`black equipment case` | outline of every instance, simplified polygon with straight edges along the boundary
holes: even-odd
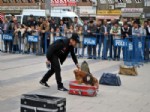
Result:
[[[21,107],[20,111],[23,112],[66,112],[66,98],[55,97],[51,96],[38,95],[34,94],[23,94],[21,97]]]

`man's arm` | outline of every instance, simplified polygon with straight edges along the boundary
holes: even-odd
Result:
[[[74,52],[74,48],[72,46],[71,51],[71,53],[72,59],[77,67],[78,68],[80,68],[78,64],[78,61],[76,56]]]

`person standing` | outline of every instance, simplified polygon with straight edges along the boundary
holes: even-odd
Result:
[[[122,27],[121,28],[121,35],[123,39],[125,39],[131,37],[132,33],[132,30],[127,23],[124,23]],[[123,47],[123,59],[125,59],[125,47]]]
[[[109,44],[110,38],[109,40],[110,36],[110,31],[111,29],[109,24],[108,26],[107,20],[104,20],[104,22],[103,26],[104,32],[103,31],[104,35],[104,43],[103,41],[104,45],[103,44],[102,58],[103,60],[107,60],[108,56],[107,58],[107,53],[109,48]]]
[[[89,37],[96,38],[96,27],[93,20],[90,20],[90,22],[87,29],[87,36]],[[88,47],[88,59],[92,59],[92,56],[95,60],[96,58],[96,45],[88,45],[87,49]],[[92,52],[93,50],[93,54]]]
[[[100,58],[101,49],[102,45],[104,45],[103,41],[104,43],[104,37],[103,32],[104,34],[104,28],[102,26],[102,21],[101,20],[97,20],[96,23],[96,30],[97,44],[99,45],[98,56]]]
[[[46,53],[45,50],[46,52],[46,47],[48,48],[48,47],[50,43],[50,36],[48,35],[51,35],[47,32],[50,30],[50,26],[48,21],[47,21],[44,17],[43,22],[40,27],[41,31],[41,45],[44,55]],[[47,41],[47,45],[48,46],[45,46],[46,42],[44,41]],[[45,40],[45,38],[46,38],[46,39]]]
[[[37,21],[35,20],[33,15],[31,14],[28,21],[26,21],[28,22],[24,24],[29,27],[34,26],[34,28],[37,24]]]
[[[115,22],[114,26],[112,27],[110,32],[113,36],[113,41],[116,39],[120,39],[121,37],[121,28],[119,26],[118,22]],[[120,46],[114,46],[114,56],[113,60],[118,60],[119,61],[120,60],[120,56],[121,48]]]
[[[9,23],[7,18],[4,19],[3,28],[3,32],[4,34],[8,34],[9,32]],[[7,40],[4,40],[5,50],[4,52],[7,53],[8,49],[8,46],[10,46],[9,43],[11,43]]]
[[[69,39],[60,39],[54,42],[54,43],[49,46],[46,56],[47,60],[47,64],[51,64],[51,69],[49,70],[48,71],[44,76],[40,82],[43,86],[49,87],[49,85],[47,83],[48,79],[55,73],[58,89],[58,90],[63,91],[68,91],[63,85],[61,76],[61,72],[60,63],[63,64],[67,57],[70,52],[72,57],[72,58],[77,68],[80,69],[79,64],[78,66],[78,61],[75,55],[74,51],[74,47],[75,47],[77,43],[80,43],[79,38],[79,36],[75,33],[73,33],[71,38]]]
[[[144,49],[145,47],[144,52],[144,57],[147,62],[150,58],[149,57],[149,52],[150,54],[149,49],[150,35],[150,21],[149,19],[148,24],[146,28],[146,35],[147,35],[145,39],[145,45]]]

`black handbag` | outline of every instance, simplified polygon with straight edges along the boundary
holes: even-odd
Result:
[[[99,84],[107,85],[114,86],[120,86],[121,85],[121,81],[120,77],[115,74],[109,73],[103,73],[103,74],[99,81]]]
[[[37,94],[29,95],[25,94],[21,96],[21,105],[20,112],[66,112],[66,99],[64,98],[50,96],[36,95]]]

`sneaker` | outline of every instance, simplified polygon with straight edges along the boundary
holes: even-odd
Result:
[[[40,81],[40,84],[46,87],[51,87],[45,82]]]
[[[64,87],[62,87],[57,89],[60,91],[67,91],[69,90]]]

